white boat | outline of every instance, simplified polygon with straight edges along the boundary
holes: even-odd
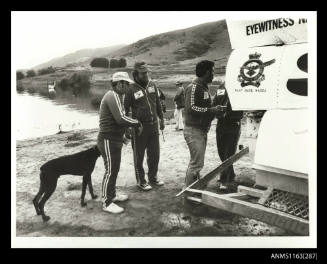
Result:
[[[50,96],[54,96],[56,93],[55,86],[56,88],[56,81],[54,81],[54,82],[50,84],[48,82],[48,91]]]

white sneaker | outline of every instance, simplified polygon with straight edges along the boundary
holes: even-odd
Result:
[[[153,182],[150,182],[151,185],[161,186],[165,184],[164,183],[162,180],[157,180]]]
[[[110,213],[117,214],[124,212],[124,209],[121,207],[120,207],[114,203],[112,203],[114,202],[110,203],[107,207],[103,206],[103,211]]]
[[[218,188],[220,189],[218,190],[227,190],[228,188],[226,185],[222,184],[220,184]]]
[[[124,194],[115,194],[117,195],[113,198],[112,202],[122,202],[128,200],[128,195]]]
[[[142,184],[138,184],[137,186],[142,189],[142,190],[147,191],[151,190],[152,188],[148,183],[144,183]]]

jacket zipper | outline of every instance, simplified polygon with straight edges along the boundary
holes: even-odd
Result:
[[[142,89],[145,89],[144,93],[145,92],[146,99],[150,110],[152,122],[154,121],[154,118],[152,110],[148,99],[147,93],[147,89],[150,82],[151,81],[149,81],[146,87],[146,88],[141,87],[140,85],[136,83],[139,87],[140,86]]]

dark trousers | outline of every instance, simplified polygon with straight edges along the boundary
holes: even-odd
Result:
[[[218,121],[216,129],[216,138],[218,153],[221,161],[224,161],[236,153],[238,143],[240,136],[241,131],[241,127],[240,122],[232,122],[226,123]],[[235,177],[234,169],[232,164],[222,172],[220,176],[220,183],[228,183],[234,181]]]
[[[160,156],[159,131],[158,126],[158,122],[153,124],[143,124],[143,131],[140,136],[134,135],[132,140],[132,144],[134,160],[134,164],[136,179],[138,184],[146,183],[145,176],[145,172],[143,167],[143,163],[145,152],[146,150],[147,154],[148,176],[149,182],[154,182],[157,178],[158,167]]]
[[[97,144],[98,148],[101,153],[104,162],[105,172],[103,179],[102,186],[102,200],[104,205],[107,206],[112,202],[112,200],[116,195],[116,181],[120,167],[121,159],[121,152],[123,144],[122,142],[113,141],[105,138],[99,134]]]

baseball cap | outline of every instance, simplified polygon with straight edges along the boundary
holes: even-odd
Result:
[[[178,82],[177,80],[176,85],[182,85],[183,83],[179,81]]]
[[[143,61],[139,62],[135,62],[134,66],[134,70],[138,72],[149,72],[150,70],[148,68],[147,64]]]
[[[115,82],[122,81],[126,81],[130,83],[134,83],[133,82],[129,77],[129,76],[127,72],[117,72],[113,74],[112,77],[112,81]]]

